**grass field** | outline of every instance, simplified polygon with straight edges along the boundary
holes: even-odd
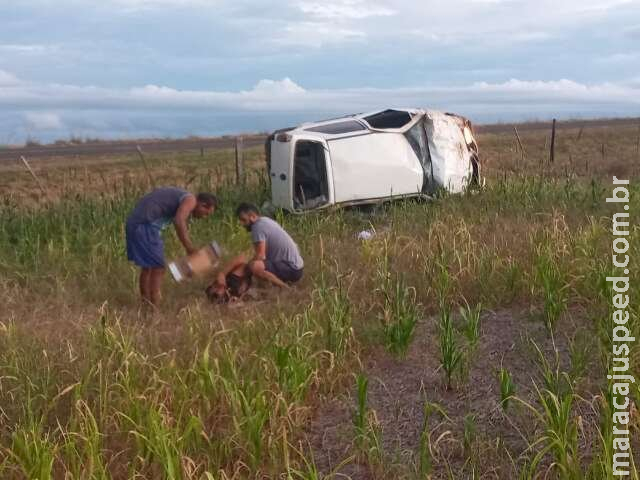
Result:
[[[611,260],[611,175],[631,179],[631,329],[639,338],[640,230],[634,217],[640,210],[638,126],[559,129],[555,163],[548,164],[549,131],[520,131],[524,153],[511,132],[482,134],[479,139],[487,188],[460,196],[443,196],[432,202],[395,202],[370,211],[338,210],[303,216],[276,215],[299,244],[306,262],[305,279],[290,293],[259,287],[255,299],[233,306],[211,306],[203,296],[204,282],[176,285],[167,278],[161,312],[151,316],[138,310],[135,271],[124,255],[124,220],[136,199],[155,182],[217,192],[223,207],[209,220],[192,224],[193,237],[201,244],[216,238],[230,255],[250,249],[249,237],[232,216],[235,205],[244,199],[261,204],[268,196],[260,148],[246,152],[249,169],[246,188],[233,185],[231,151],[151,156],[149,174],[135,157],[33,161],[34,168],[46,186],[45,196],[20,167],[0,166],[0,479],[312,479],[331,478],[376,479],[611,479],[612,396],[605,377],[611,366]],[[631,428],[636,461],[640,450],[640,387],[632,385]],[[166,237],[168,258],[182,254],[173,232]],[[366,243],[356,239],[357,232],[373,227],[378,234]],[[631,352],[631,371],[640,379],[640,353]],[[639,478],[637,462],[631,462],[632,478]]]

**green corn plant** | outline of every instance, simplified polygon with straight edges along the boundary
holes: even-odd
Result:
[[[282,391],[289,397],[295,401],[300,401],[303,397],[312,378],[313,370],[309,356],[302,352],[300,346],[291,344],[286,346],[274,345],[273,357],[278,376],[278,383]]]
[[[407,287],[403,279],[399,276],[393,280],[385,281],[382,291],[384,297],[381,318],[384,339],[386,348],[392,353],[401,357],[405,356],[414,335],[419,313],[415,300],[415,289]]]
[[[179,439],[177,433],[168,422],[166,412],[162,413],[160,407],[147,406],[146,413],[142,419],[142,423],[138,423],[132,418],[119,411],[119,415],[131,426],[130,434],[134,436],[139,443],[139,449],[146,453],[146,458],[152,460],[160,466],[166,479],[179,480],[183,478],[181,462],[182,456]]]
[[[480,337],[480,321],[482,306],[479,302],[475,307],[471,308],[465,299],[465,306],[459,307],[459,312],[463,322],[463,332],[468,342],[471,349],[474,350],[476,347]]]
[[[221,380],[226,394],[226,400],[230,405],[234,430],[236,435],[235,442],[239,444],[247,458],[247,462],[251,468],[256,468],[263,459],[263,454],[268,444],[264,439],[265,427],[270,418],[272,413],[266,392],[259,390],[259,385],[253,382],[244,384],[236,379],[223,377]]]
[[[584,339],[574,338],[569,343],[569,351],[571,368],[569,374],[569,376],[574,383],[585,374],[589,362],[591,350],[589,344]]]
[[[504,269],[505,271],[502,280],[508,301],[511,302],[515,300],[522,289],[524,272],[522,266],[513,259],[507,259],[507,265]]]
[[[204,398],[209,399],[212,401],[219,395],[218,386],[218,380],[217,363],[212,361],[210,351],[212,344],[208,343],[202,352],[196,351],[194,356],[194,360],[191,369],[191,373],[196,377],[197,387],[199,391],[203,394]]]
[[[380,425],[374,411],[368,409],[368,379],[364,374],[359,373],[356,378],[356,409],[352,421],[355,431],[355,443],[358,449],[373,469],[380,469],[382,462],[382,449]]]
[[[572,386],[572,382],[569,376],[566,372],[561,371],[559,352],[553,340],[553,367],[547,358],[535,341],[531,340],[531,343],[534,348],[537,355],[539,370],[542,376],[545,389],[550,391],[561,397],[571,393]]]
[[[498,380],[500,388],[500,397],[501,399],[500,404],[503,410],[506,411],[508,407],[510,399],[515,395],[516,389],[515,383],[513,381],[510,373],[504,368],[500,368],[498,372]]]
[[[102,451],[102,435],[95,417],[88,404],[82,400],[77,400],[75,407],[77,430],[62,432],[65,439],[65,444],[64,448],[67,454],[66,468],[73,478],[89,478],[97,480],[106,480],[110,477]]]
[[[547,453],[551,454],[554,460],[554,465],[563,479],[572,480],[581,480],[583,476],[580,465],[578,442],[577,420],[572,416],[572,409],[574,398],[572,393],[561,397],[546,389],[541,391],[536,387],[537,396],[542,409],[536,415],[544,426],[544,431],[535,441],[533,445],[542,445],[541,449],[534,457],[532,464],[537,467]]]
[[[368,379],[364,374],[359,373],[356,378],[356,390],[357,398],[356,411],[353,418],[353,422],[356,434],[356,443],[361,447],[363,443],[366,435],[367,421],[367,415],[368,409],[367,405],[368,387]]]
[[[558,320],[565,311],[567,307],[568,295],[567,291],[569,286],[566,282],[560,267],[547,248],[540,248],[538,254],[536,261],[536,276],[543,301],[543,312],[545,325],[548,331],[552,332]]]
[[[417,476],[421,479],[428,479],[433,470],[433,455],[430,442],[430,432],[426,421],[423,425],[420,437],[417,464]]]
[[[312,451],[308,447],[309,453],[305,454],[301,445],[299,449],[290,444],[291,451],[301,460],[298,462],[301,466],[287,466],[287,475],[286,480],[329,480],[333,478],[340,478],[339,471],[354,460],[354,457],[352,456],[346,458],[332,469],[329,473],[323,475],[317,466]]]
[[[470,413],[464,416],[463,423],[463,447],[467,458],[471,459],[472,463],[474,462],[473,455],[473,445],[475,444],[477,433],[476,416]]]
[[[526,458],[521,462],[521,466],[518,468],[516,468],[518,475],[518,480],[534,480],[538,478],[536,474],[536,467],[531,465],[530,459]]]
[[[243,394],[241,395],[244,418],[239,419],[235,419],[248,443],[248,449],[250,464],[254,469],[259,465],[262,460],[266,444],[263,437],[265,426],[270,416],[270,412],[266,397],[263,393],[250,398]]]
[[[347,289],[344,285],[342,276],[338,274],[336,277],[336,285],[332,287],[327,286],[323,277],[317,290],[320,301],[322,314],[324,321],[324,334],[327,350],[335,355],[338,359],[342,359],[347,352],[351,343],[353,334],[352,329],[352,321],[351,304],[348,295]]]
[[[312,455],[311,459],[307,459],[303,454],[299,454],[302,459],[302,465],[299,467],[288,466],[286,473],[286,479],[291,480],[295,479],[302,480],[321,480],[324,478],[320,472]]]
[[[449,299],[452,288],[452,279],[444,255],[441,255],[441,258],[437,262],[436,267],[437,269],[435,281],[435,290],[439,308],[442,309],[448,308],[449,304]]]
[[[433,455],[433,446],[431,440],[431,435],[432,431],[429,426],[430,420],[436,413],[441,415],[445,419],[450,420],[443,408],[439,404],[431,402],[425,402],[423,409],[423,419],[416,461],[415,462],[415,472],[418,479],[428,479],[432,473],[434,460]]]
[[[613,451],[613,414],[615,410],[613,403],[613,393],[610,383],[605,390],[601,390],[594,407],[594,412],[598,414],[600,421],[597,428],[598,438],[598,449],[593,460],[589,466],[587,478],[605,478],[607,479],[614,478],[612,461],[614,452]]]
[[[611,381],[600,392],[592,404],[593,413],[599,417],[599,423],[596,429],[598,436],[598,444],[594,457],[587,470],[585,478],[592,480],[603,478],[609,479],[618,477],[614,473],[613,463],[612,460],[616,452],[613,447],[614,433],[613,435],[614,426],[613,415],[616,410],[614,403],[614,394]],[[636,464],[633,447],[629,451],[628,466],[629,475],[627,477],[635,480],[640,480],[640,472]],[[636,386],[631,391],[631,396],[635,398],[636,406],[640,397],[640,388]],[[636,418],[634,425],[633,415],[628,428],[631,432],[635,432],[639,422]],[[610,365],[607,374],[612,375],[614,373]]]
[[[57,451],[57,446],[47,433],[43,433],[39,426],[31,425],[30,426],[18,428],[11,436],[12,440],[11,448],[8,453],[15,461],[22,471],[26,478],[32,479],[47,480],[53,479],[53,466]]]
[[[379,476],[383,474],[384,467],[382,439],[381,438],[382,431],[380,423],[376,415],[375,411],[369,410],[367,417],[366,448],[365,454],[367,461],[373,471],[375,476]]]
[[[442,309],[439,329],[440,355],[441,355],[440,362],[445,374],[447,390],[452,388],[452,379],[456,372],[460,371],[464,357],[463,352],[459,347],[455,338],[455,334],[449,309]]]
[[[573,391],[572,384],[567,373],[560,370],[559,355],[554,342],[555,368],[551,366],[536,343],[531,341],[538,354],[540,368],[545,388],[541,389],[534,383],[540,410],[517,397],[512,397],[520,403],[527,407],[542,426],[542,432],[529,446],[530,451],[539,448],[529,465],[530,472],[535,472],[540,464],[547,454],[552,455],[554,462],[551,466],[558,471],[560,478],[570,480],[578,480],[584,478],[581,468],[578,444],[578,429],[577,420],[573,414],[573,403],[577,396]]]

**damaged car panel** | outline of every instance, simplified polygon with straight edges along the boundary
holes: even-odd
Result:
[[[393,198],[429,195],[441,188],[453,193],[460,193],[472,183],[479,181],[480,169],[477,144],[474,138],[471,123],[463,117],[431,110],[413,109],[389,109],[366,114],[351,115],[327,121],[304,124],[294,128],[279,130],[270,135],[266,143],[266,153],[271,185],[273,205],[292,212],[302,212],[334,205],[348,205],[378,202]]]

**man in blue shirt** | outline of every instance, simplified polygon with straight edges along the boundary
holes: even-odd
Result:
[[[160,232],[173,222],[178,237],[188,255],[196,251],[188,233],[187,222],[190,217],[198,219],[205,218],[214,212],[218,202],[215,196],[209,193],[200,193],[196,196],[182,189],[174,187],[162,187],[154,190],[140,199],[129,216],[126,223],[126,239],[128,259],[141,268],[139,283],[140,293],[143,301],[155,306],[159,305],[161,285],[165,271],[164,246]]]

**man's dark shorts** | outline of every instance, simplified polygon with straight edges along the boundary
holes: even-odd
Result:
[[[143,224],[127,223],[126,228],[126,242],[128,259],[141,268],[164,268],[164,249],[162,240],[159,229],[149,224]]]
[[[274,262],[269,260],[265,260],[265,270],[273,274],[281,280],[288,283],[294,283],[298,281],[302,278],[303,274],[303,269],[296,269],[294,268],[286,262],[280,261]]]

